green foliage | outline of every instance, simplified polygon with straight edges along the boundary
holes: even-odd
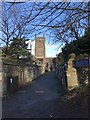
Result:
[[[81,68],[77,69],[78,77],[78,81],[80,85],[80,86],[84,86],[86,83],[85,82],[87,81],[85,80],[89,78],[87,78],[88,74],[88,70],[84,68],[79,69]]]
[[[64,61],[65,62],[67,62],[69,58],[68,59],[69,54],[73,53],[74,51],[74,44],[72,43],[66,45],[64,45],[66,46],[62,48],[62,52],[63,56],[62,54]]]
[[[13,41],[10,46],[10,50],[9,54],[12,56],[17,56],[17,57],[21,55],[24,56],[28,55],[28,52],[26,48],[25,40],[24,39],[20,39],[14,38]]]
[[[87,85],[83,85],[85,86],[80,86],[75,88],[76,93],[78,94],[79,93],[83,93],[88,89]]]
[[[70,42],[70,43],[65,45],[62,49],[63,58],[65,62],[67,62],[69,58],[68,59],[69,54],[74,53],[77,55],[86,53],[89,54],[90,54],[90,35],[88,34],[86,34],[86,35],[82,37],[77,40],[72,41],[74,42]]]
[[[3,54],[1,55],[5,56],[6,55],[12,58],[16,58],[16,59],[20,56],[26,56],[30,53],[28,52],[26,47],[27,47],[25,43],[25,40],[23,39],[14,38],[12,41],[13,42],[9,45],[11,46],[8,46],[7,50],[8,48],[8,52],[6,52],[6,45],[3,49]]]

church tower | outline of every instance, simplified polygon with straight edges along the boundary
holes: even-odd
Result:
[[[35,37],[35,57],[38,58],[45,58],[45,38],[43,37]]]
[[[38,59],[40,66],[41,64],[42,72],[45,72],[45,57],[46,59],[45,52],[45,38],[43,37],[35,37],[35,54],[36,62]]]

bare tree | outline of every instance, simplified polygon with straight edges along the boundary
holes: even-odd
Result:
[[[88,29],[88,3],[83,3],[85,2],[79,3],[68,3],[63,2],[59,3],[50,3],[45,10],[45,14],[43,14],[42,18],[39,23],[40,24],[33,24],[38,27],[39,25],[42,29],[47,28],[47,30],[53,30],[56,36],[55,43],[56,41],[68,43],[71,38],[71,40],[73,39],[77,39],[81,36],[85,34],[84,33],[86,29],[87,27]]]
[[[0,39],[2,40],[2,42],[5,46],[5,54],[8,54],[9,46],[11,43],[14,37],[15,38],[26,38],[24,37],[28,34],[31,34],[34,29],[32,29],[30,25],[29,26],[30,22],[30,21],[34,20],[37,15],[35,13],[32,18],[31,15],[32,17],[32,14],[35,3],[33,3],[31,9],[26,9],[27,5],[24,3],[16,4],[15,2],[14,4],[10,3],[2,3],[2,13],[1,17],[2,17],[1,27],[1,31],[2,35]],[[29,10],[29,12],[25,12],[27,11]]]
[[[54,2],[48,1],[50,2],[31,2],[15,3],[17,2],[11,3],[3,3],[3,10],[2,15],[3,13],[2,22],[2,38],[0,38],[6,45],[8,49],[8,46],[11,42],[14,37],[19,38],[28,38],[35,35],[42,33],[46,33],[48,34],[50,30],[56,37],[54,38],[54,42],[67,43],[72,40],[75,39],[77,39],[84,34],[85,30],[88,26],[87,22],[88,18],[88,3],[83,3],[85,2],[80,3],[64,2]]]

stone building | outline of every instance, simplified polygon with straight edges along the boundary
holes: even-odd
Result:
[[[53,61],[52,60],[56,57],[46,57],[46,61],[45,61],[47,68],[48,66],[48,71],[50,71],[51,66],[53,70],[54,68]]]
[[[36,62],[40,67],[41,65],[42,72],[43,74],[45,67],[45,38],[43,37],[35,37],[35,54]]]
[[[43,72],[44,74],[46,67],[48,72],[50,70],[50,66],[54,67],[53,66],[52,59],[55,57],[50,57],[46,58],[46,54],[45,41],[45,37],[35,37],[35,60],[37,64],[37,65],[41,66],[42,74]]]

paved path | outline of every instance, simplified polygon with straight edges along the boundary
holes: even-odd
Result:
[[[55,117],[59,117],[60,115],[61,114],[57,115],[56,116],[57,109],[56,111],[57,107],[57,104],[56,106],[57,100],[58,99],[60,95],[59,90],[60,89],[54,72],[49,72],[51,73],[47,73],[38,79],[33,81],[32,83],[25,88],[19,91],[14,95],[11,97],[7,99],[3,100],[3,117],[10,118],[44,118]]]
[[[79,113],[79,110],[74,110],[72,113],[72,109],[69,113],[68,110],[68,108],[63,107],[65,106],[60,101],[61,96],[62,92],[62,90],[60,88],[60,84],[58,84],[58,80],[57,80],[54,72],[50,72],[48,73],[47,73],[41,77],[33,81],[32,83],[25,87],[21,90],[16,93],[12,96],[6,99],[3,99],[3,109],[2,114],[3,112],[3,118],[71,118],[78,118],[86,117],[83,113]],[[75,112],[76,111],[76,114]]]

